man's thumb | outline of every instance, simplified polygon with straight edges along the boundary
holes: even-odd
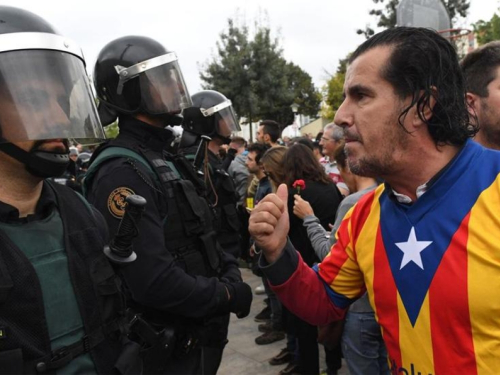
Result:
[[[288,202],[288,188],[286,184],[281,184],[278,188],[276,192],[276,195],[283,201],[285,209],[285,212],[287,212]]]

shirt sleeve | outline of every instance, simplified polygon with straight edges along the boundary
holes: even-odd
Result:
[[[88,196],[89,201],[101,212],[109,227],[111,238],[116,232],[121,219],[114,214],[111,205],[117,191],[125,191],[140,195],[147,200],[146,208],[138,227],[139,236],[133,241],[133,248],[137,255],[137,260],[127,266],[120,269],[129,292],[134,301],[142,305],[189,317],[202,317],[228,309],[228,300],[226,288],[216,277],[191,276],[176,264],[173,257],[167,248],[164,238],[164,224],[158,208],[161,203],[159,199],[161,192],[156,189],[145,167],[130,164],[123,159],[115,159],[103,165],[94,180]]]
[[[349,210],[353,207],[356,202],[356,200],[352,200],[350,196],[346,196],[348,197],[344,198],[339,206],[331,232],[331,237],[330,244],[332,244],[333,245],[336,241],[336,234],[344,218]]]
[[[307,265],[302,259],[300,255],[294,248],[289,240],[280,257],[272,264],[267,263],[265,257],[261,255],[260,262],[260,266],[268,279],[274,292],[277,294],[281,302],[294,314],[313,325],[319,325],[326,324],[333,321],[342,319],[345,313],[346,308],[337,306],[330,298],[325,284],[314,270]]]
[[[315,215],[309,215],[304,218],[303,222],[303,226],[306,228],[309,239],[313,247],[316,254],[320,260],[324,259],[329,252],[331,247],[329,239],[327,235],[327,231],[322,227],[319,220]]]
[[[268,264],[263,256],[260,260],[260,266],[268,278],[273,289],[285,306],[296,315],[313,325],[322,325],[341,318],[350,304],[363,295],[366,290],[362,273],[354,255],[350,233],[349,218],[346,218],[339,229],[338,234],[338,240],[322,263],[312,268],[308,267],[290,242],[288,242],[280,257],[272,264]]]

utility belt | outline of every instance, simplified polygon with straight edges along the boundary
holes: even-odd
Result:
[[[167,366],[172,357],[177,359],[181,359],[189,354],[191,351],[203,346],[218,347],[223,348],[227,342],[227,328],[229,320],[229,315],[208,319],[201,323],[193,322],[180,318],[171,318],[172,322],[163,324],[159,324],[150,319],[145,317],[143,313],[135,313],[131,310],[128,311],[130,321],[128,328],[128,337],[141,345],[141,355],[148,372],[160,372]],[[218,326],[219,330],[215,329]]]

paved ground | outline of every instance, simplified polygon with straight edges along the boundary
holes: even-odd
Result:
[[[255,294],[250,314],[247,318],[241,319],[237,319],[232,313],[231,322],[229,328],[229,342],[226,347],[221,365],[217,375],[276,375],[287,365],[275,366],[268,365],[268,360],[280,352],[280,350],[287,345],[285,340],[262,346],[255,344],[254,339],[260,334],[257,329],[258,324],[253,319],[255,315],[263,309],[264,305],[264,296]],[[244,279],[253,289],[261,283],[259,278],[252,274],[250,270],[246,269],[241,269]],[[320,349],[321,357],[320,368],[325,370],[324,355],[324,351]],[[339,375],[347,375],[348,371],[344,363],[343,368],[339,371]]]

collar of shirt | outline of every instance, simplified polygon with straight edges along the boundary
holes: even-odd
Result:
[[[412,199],[408,196],[403,194],[398,193],[393,189],[391,187],[392,194],[395,199],[400,203],[407,204],[411,204],[413,203]],[[416,191],[416,195],[417,199],[421,197],[428,189],[428,182],[425,183],[417,187]]]
[[[52,212],[52,208],[56,206],[56,198],[52,188],[50,188],[46,182],[44,182],[41,194],[36,206],[34,215],[33,213],[25,217],[19,217],[19,212],[17,208],[6,203],[0,201],[0,222],[7,223],[20,223],[18,224],[44,219]]]

